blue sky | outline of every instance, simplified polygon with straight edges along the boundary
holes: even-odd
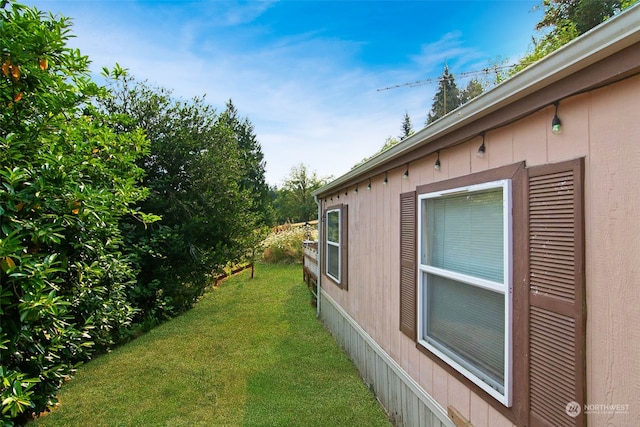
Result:
[[[436,83],[381,91],[377,89],[440,76],[446,61],[453,74],[483,69],[502,60],[514,61],[527,52],[542,12],[533,10],[542,0],[465,1],[231,1],[40,0],[24,3],[73,19],[71,45],[90,57],[95,72],[118,63],[138,79],[173,90],[174,95],[184,99],[205,95],[208,102],[221,110],[230,97],[241,114],[252,122],[266,159],[266,179],[272,185],[281,185],[293,167],[302,163],[321,177],[337,177],[349,171],[354,164],[378,151],[388,137],[400,135],[403,115],[408,112],[416,131],[423,127],[436,89]],[[458,86],[465,86],[468,80],[458,79]]]

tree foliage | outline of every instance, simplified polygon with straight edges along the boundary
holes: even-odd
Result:
[[[54,403],[57,389],[72,374],[77,363],[87,359],[95,349],[105,349],[120,338],[130,323],[135,311],[127,301],[127,293],[134,283],[136,271],[124,251],[120,223],[125,216],[142,223],[151,218],[132,208],[147,196],[146,190],[139,185],[143,172],[135,163],[147,151],[147,141],[140,131],[114,133],[110,117],[99,113],[91,104],[107,92],[90,81],[87,57],[67,46],[70,24],[68,19],[55,17],[14,3],[3,3],[0,12],[0,267],[0,397],[3,403],[0,418],[3,425],[21,424],[29,416],[45,410]]]
[[[174,99],[170,91],[136,81],[123,70],[117,68],[106,75],[112,78],[113,96],[103,104],[106,111],[121,118],[117,128],[128,131],[142,129],[150,142],[150,153],[141,160],[140,165],[146,172],[145,183],[151,194],[140,206],[142,210],[160,214],[163,219],[149,228],[133,220],[126,223],[126,235],[132,245],[140,272],[131,298],[140,309],[139,320],[158,321],[175,315],[191,307],[202,294],[212,275],[222,271],[227,263],[241,260],[253,239],[254,231],[266,219],[262,210],[265,206],[264,162],[250,122],[240,118],[231,101],[220,116],[202,97],[184,101]]]
[[[439,79],[438,90],[434,96],[431,110],[428,114],[426,124],[432,123],[456,108],[460,105],[460,95],[459,90],[455,81],[455,77],[451,74],[447,65],[445,65],[443,73]]]
[[[544,0],[542,6],[544,13],[541,20],[536,27],[541,36],[532,38],[532,47],[526,55],[509,71],[509,75],[513,75],[533,63],[539,60],[568,43],[572,40],[581,35],[625,9],[638,2],[638,0]]]
[[[484,92],[484,88],[480,82],[476,79],[470,80],[465,89],[460,92],[460,105],[465,104],[470,101]]]
[[[280,223],[289,222],[294,223],[310,221],[317,219],[317,205],[311,193],[328,182],[330,178],[319,178],[315,171],[312,172],[308,170],[307,166],[301,163],[297,166],[292,167],[289,177],[285,179],[281,188],[274,190],[274,205],[277,214],[277,218]]]
[[[403,140],[407,138],[415,133],[412,126],[411,119],[407,112],[404,113],[402,124],[402,133],[399,138],[399,140]],[[385,147],[382,148],[385,149]]]
[[[409,137],[415,133],[412,126],[411,119],[406,111],[402,120],[401,129],[401,133],[398,137],[388,136],[382,146],[377,152],[370,156],[363,159],[354,165],[352,168],[353,169],[365,163],[374,157],[378,155],[396,145],[400,142]]]
[[[233,102],[230,98],[226,104],[226,109],[220,116],[220,120],[231,129],[236,140],[240,151],[242,175],[240,186],[242,190],[248,191],[252,200],[250,211],[256,214],[260,223],[266,225],[273,225],[275,220],[268,187],[265,178],[265,171],[266,163],[252,123],[246,118],[241,118]]]
[[[431,110],[427,115],[426,125],[432,123],[462,105],[468,102],[479,95],[483,93],[484,89],[483,85],[476,79],[472,79],[463,90],[459,90],[454,76],[449,70],[447,65],[445,65],[442,76],[437,80],[439,81],[438,90],[434,96]]]

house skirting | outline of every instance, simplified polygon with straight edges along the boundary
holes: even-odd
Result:
[[[456,427],[445,410],[410,377],[330,296],[321,291],[321,318],[331,333],[339,344],[349,356],[359,371],[364,381],[372,390],[389,415],[392,422],[395,426],[437,427]]]

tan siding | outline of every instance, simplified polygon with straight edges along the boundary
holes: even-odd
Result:
[[[485,400],[473,393],[471,393],[470,398],[470,419],[474,420],[473,423],[474,427],[492,427],[489,423],[488,419],[489,407],[488,403]]]
[[[640,425],[640,365],[637,358],[640,352],[640,292],[638,292],[640,281],[640,189],[640,75],[621,83],[599,90],[591,96],[590,129],[590,154],[587,165],[587,216],[586,220],[587,238],[586,252],[587,256],[587,402],[594,404],[629,404],[629,413],[614,416],[610,414],[588,416],[589,425]]]
[[[398,208],[391,208],[397,201],[405,181],[401,177],[404,172],[404,168],[396,169],[389,175],[390,201],[386,206],[381,208],[388,210],[390,219],[389,223],[391,230],[390,239],[391,254],[389,258],[391,265],[391,285],[387,290],[388,300],[390,309],[386,314],[386,319],[389,330],[389,338],[388,345],[385,349],[395,360],[399,360],[400,355],[399,350],[400,337],[399,328],[399,309],[400,305],[399,298],[399,264],[400,242],[398,237],[400,234],[400,213]]]
[[[488,139],[489,137],[490,147],[487,151],[486,155],[488,155],[490,169],[513,163],[513,136],[514,130],[512,125],[507,127],[494,130],[487,133]]]
[[[442,171],[434,172],[435,154],[410,162],[410,180],[401,179],[405,165],[388,171],[389,185],[382,187],[380,175],[372,180],[373,192],[382,192],[369,201],[360,195],[366,188],[366,183],[360,183],[360,193],[355,195],[351,186],[345,203],[349,204],[351,253],[371,253],[367,248],[367,235],[381,230],[385,235],[372,238],[380,253],[374,257],[350,258],[350,291],[343,292],[323,278],[322,288],[373,335],[387,353],[415,378],[444,407],[450,404],[449,375],[439,366],[427,360],[399,331],[399,216],[397,201],[400,193],[415,190],[416,186],[446,179],[451,175],[464,174],[464,164],[470,173],[495,168],[523,160],[530,166],[585,157],[585,198],[587,305],[587,402],[591,404],[629,404],[628,414],[588,415],[588,425],[640,425],[640,405],[636,402],[640,391],[640,365],[636,362],[640,349],[640,293],[640,244],[640,189],[640,75],[598,90],[561,100],[559,110],[564,132],[556,136],[549,131],[554,109],[550,106],[502,128],[487,131],[485,141],[487,149],[483,160],[474,156],[482,140],[477,136],[457,147],[441,151]],[[471,394],[468,408],[470,420],[476,426],[512,426],[509,421],[481,398]],[[367,287],[376,297],[365,303]],[[376,220],[367,219],[367,212],[375,212]],[[387,243],[384,236],[391,237]]]
[[[491,407],[489,407],[488,420],[489,426],[494,427],[512,427],[515,425],[507,419],[502,416],[498,411]]]
[[[471,156],[471,173],[479,172],[488,169],[489,165],[489,139],[488,132],[485,136],[485,155],[481,158],[477,157],[477,153],[478,149],[482,143],[482,137],[479,136],[471,140],[468,144],[470,144]]]
[[[589,105],[592,94],[584,94],[562,101],[559,106],[558,115],[562,121],[562,132],[558,135],[551,133],[550,126],[546,126],[547,134],[548,163],[554,163],[588,155],[589,137]],[[553,107],[550,107],[545,110],[547,114],[547,123],[551,123],[555,111]],[[530,161],[530,166],[536,164]]]
[[[523,120],[519,124],[519,131],[514,133],[513,138],[513,149],[514,161],[526,161],[528,166],[547,163],[547,151],[546,144],[548,133],[548,125],[551,121],[549,114],[553,115],[553,112],[549,113],[550,110],[553,111],[552,107],[535,113]]]
[[[468,420],[470,417],[470,389],[453,377],[449,376],[448,381],[448,406],[452,406],[463,416]]]
[[[419,360],[420,374],[418,383],[429,393],[433,393],[433,366],[434,362],[430,358],[426,357],[420,357]]]
[[[445,175],[447,179],[467,175],[471,172],[471,166],[470,162],[471,144],[467,143],[446,151],[446,156],[441,152],[441,161],[446,159],[446,167],[441,172],[444,179]]]
[[[448,382],[449,374],[442,368],[438,365],[434,363],[433,368],[433,388],[432,395],[441,406],[447,407],[449,403],[448,398]]]

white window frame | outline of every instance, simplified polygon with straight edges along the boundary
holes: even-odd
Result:
[[[512,309],[513,281],[513,253],[512,184],[510,179],[495,181],[418,195],[418,232],[417,237],[418,255],[418,342],[432,353],[437,356],[504,405],[510,407],[512,403],[512,348],[513,344],[512,337],[513,322]],[[460,364],[431,344],[425,339],[426,329],[424,325],[427,314],[423,296],[428,285],[424,281],[425,273],[433,274],[470,285],[493,291],[504,295],[505,322],[504,327],[505,334],[504,375],[504,389],[503,393],[471,371]],[[433,199],[457,193],[467,192],[471,193],[496,188],[503,188],[503,241],[504,283],[496,282],[423,264],[422,260],[423,246],[423,200],[428,199]]]
[[[326,243],[327,246],[326,251],[326,260],[325,264],[326,268],[326,275],[334,280],[339,284],[341,283],[342,269],[342,214],[341,209],[337,208],[335,209],[331,209],[326,211]],[[333,213],[336,212],[338,216],[338,241],[336,242],[330,241],[329,236],[329,214]],[[329,269],[330,263],[329,252],[329,246],[337,247],[338,251],[337,258],[338,256],[338,277],[336,277],[330,273]]]

